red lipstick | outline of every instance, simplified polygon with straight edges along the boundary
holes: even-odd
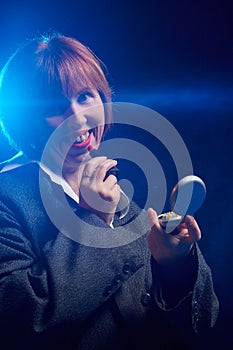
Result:
[[[90,133],[86,141],[79,143],[73,143],[73,145],[71,146],[82,149],[83,148],[87,147],[89,145],[91,138],[91,133]]]

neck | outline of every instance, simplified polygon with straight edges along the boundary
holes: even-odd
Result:
[[[76,194],[79,195],[79,188],[81,179],[82,171],[83,173],[84,164],[77,164],[75,167],[73,164],[69,164],[69,165],[65,163],[63,169],[62,174],[64,178],[68,183]]]

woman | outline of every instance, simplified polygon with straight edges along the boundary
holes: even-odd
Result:
[[[1,340],[6,343],[6,349],[125,349],[174,348],[178,346],[189,349],[199,341],[201,334],[212,328],[216,320],[219,305],[213,290],[211,274],[196,243],[201,237],[201,232],[194,218],[188,215],[178,227],[176,236],[164,232],[153,209],[148,209],[148,219],[143,217],[134,203],[129,204],[114,174],[105,175],[117,162],[104,156],[91,157],[90,150],[98,147],[111,122],[111,92],[99,61],[89,49],[76,40],[55,34],[30,41],[16,52],[3,69],[1,87],[1,109],[3,130],[16,149],[21,151],[20,156],[4,163],[0,180],[0,318]],[[73,237],[87,237],[91,232],[97,240],[104,236],[109,241],[114,234],[123,238],[133,233],[138,237],[127,244],[109,245],[109,249],[90,244],[84,244]],[[66,209],[62,195],[68,201],[69,207],[78,219],[67,236],[61,228],[66,220]],[[45,145],[53,131],[57,134],[52,143]],[[48,214],[41,190],[41,186],[50,210]],[[56,223],[51,217],[51,212],[56,214]],[[44,148],[47,156],[41,158]],[[119,205],[122,201],[128,205]]]

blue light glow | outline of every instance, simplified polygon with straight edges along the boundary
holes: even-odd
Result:
[[[226,87],[214,88],[216,87],[196,89],[187,87],[188,88],[179,88],[170,86],[167,90],[158,88],[153,90],[148,90],[142,89],[142,91],[122,91],[119,97],[125,101],[130,102],[136,103],[149,106],[153,108],[160,107],[168,109],[174,109],[179,110],[184,109],[208,111],[215,110],[227,110],[233,107],[233,88]]]

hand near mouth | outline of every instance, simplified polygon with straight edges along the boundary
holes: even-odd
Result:
[[[117,179],[114,175],[110,175],[105,180],[106,172],[111,168],[116,166],[117,161],[109,159],[105,157],[97,157],[91,159],[87,162],[85,166],[82,174],[82,178],[80,184],[80,206],[81,206],[95,213],[109,225],[112,221],[116,208],[120,198],[120,188],[117,183]]]

